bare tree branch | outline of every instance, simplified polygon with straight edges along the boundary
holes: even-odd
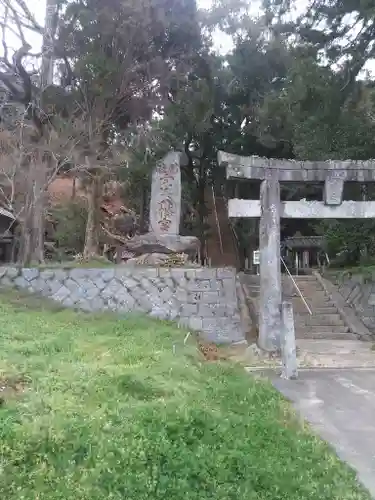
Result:
[[[35,17],[27,6],[25,0],[1,0],[0,3],[6,8],[10,9],[17,20],[21,28],[25,28],[36,32],[43,35],[44,28],[37,21]]]
[[[5,6],[4,23],[3,25],[2,23],[2,43],[4,54],[4,60],[7,64],[11,65],[8,59],[8,49],[5,39],[6,41],[6,27],[8,24],[8,20],[9,8]]]

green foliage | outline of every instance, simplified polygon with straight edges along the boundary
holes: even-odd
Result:
[[[292,142],[296,156],[302,159],[367,159],[374,156],[375,148],[375,125],[373,120],[374,100],[374,92],[369,82],[357,82],[354,92],[349,95],[345,93],[345,84],[342,73],[334,72],[331,68],[322,66],[316,58],[304,50],[296,50],[295,58],[288,71],[282,90],[269,93],[260,114],[263,127],[274,127],[274,134],[283,134],[283,139]]]
[[[75,500],[131,499],[138,500],[229,500],[307,500],[318,498],[322,500],[369,500],[369,496],[357,482],[353,471],[340,461],[331,449],[297,421],[288,405],[269,383],[251,378],[243,369],[224,362],[216,364],[203,363],[198,359],[195,345],[184,345],[185,332],[168,323],[135,316],[87,315],[53,309],[34,302],[35,310],[27,307],[31,304],[24,296],[17,304],[13,296],[10,304],[3,295],[0,299],[2,326],[0,341],[0,374],[11,379],[22,374],[26,384],[24,391],[6,400],[0,408],[0,495],[4,499]]]
[[[132,187],[129,203],[140,211],[143,220],[146,193],[145,184],[148,174],[144,168],[140,174],[129,168],[128,161],[124,162],[121,154],[133,130],[147,125],[151,120],[155,111],[160,110],[165,103],[174,77],[184,76],[191,66],[191,60],[201,46],[201,37],[195,0],[108,0],[104,2],[100,0],[73,0],[68,2],[60,17],[56,52],[63,55],[65,70],[70,78],[69,93],[74,96],[75,108],[66,121],[65,133],[73,144],[75,162],[83,166],[78,171],[89,193],[96,197],[95,202],[88,204],[90,212],[88,228],[84,254],[91,255],[98,253],[99,216],[97,212],[100,205],[101,194],[98,189],[93,190],[93,182],[99,178],[101,184],[118,175]]]
[[[228,147],[231,152],[239,154],[280,158],[291,155],[288,139],[279,133],[274,133],[275,125],[274,120],[270,120],[265,124],[260,122],[260,113],[269,94],[279,95],[283,87],[291,56],[282,40],[267,38],[264,28],[260,23],[254,23],[248,33],[238,39],[232,54],[228,55],[229,75],[230,84],[226,98],[228,109],[226,121],[227,125]]]
[[[79,254],[83,251],[85,239],[85,235],[87,216],[87,206],[83,200],[78,199],[74,201],[70,201],[59,206],[55,206],[51,211],[51,217],[54,222],[54,228],[53,239],[56,243],[57,251],[60,259],[64,260],[67,256]]]
[[[103,144],[119,143],[131,152],[117,174],[124,182],[124,195],[129,206],[136,210],[142,222],[146,221],[152,167],[161,156],[173,148],[184,152],[183,179],[183,210],[186,227],[204,240],[206,208],[205,189],[212,184],[225,185],[225,172],[217,166],[217,150],[221,149],[234,153],[278,158],[362,160],[375,157],[375,94],[372,80],[357,81],[356,76],[373,52],[374,27],[372,2],[336,1],[319,0],[294,23],[284,23],[292,0],[266,0],[262,15],[256,20],[250,19],[244,1],[215,0],[212,10],[198,12],[194,0],[171,2],[164,0],[148,0],[140,3],[135,0],[109,0],[105,5],[99,0],[84,2],[73,0],[64,12],[59,29],[60,42],[71,59],[76,78],[73,92],[82,106],[95,101],[93,125],[102,127],[104,117],[106,123],[95,143],[88,141],[94,157]],[[361,231],[369,230],[373,226],[341,223],[332,224],[326,236],[333,253],[350,246],[350,260],[361,258],[360,242],[354,250],[352,239],[361,240]],[[234,48],[230,54],[221,57],[212,50],[212,35],[217,25],[233,36]],[[283,197],[289,199],[316,198],[318,190],[315,186],[283,187]],[[240,222],[237,226],[243,247],[256,244],[256,225]],[[358,27],[363,27],[356,38],[338,48],[351,26],[345,22],[349,13],[355,14]],[[367,241],[366,250],[370,255],[374,246]],[[324,33],[318,24],[324,19],[326,24]],[[288,230],[294,226],[287,220]],[[346,234],[351,243],[344,243]],[[326,224],[318,230],[325,231]]]
[[[260,24],[252,23],[251,28],[238,39],[233,53],[223,57],[211,52],[207,47],[198,54],[191,71],[185,81],[179,81],[171,95],[171,102],[165,109],[162,119],[158,125],[158,130],[163,144],[168,144],[170,148],[184,151],[186,159],[183,169],[184,192],[186,196],[187,205],[191,205],[198,215],[197,228],[202,240],[205,231],[204,219],[207,214],[204,192],[207,186],[214,184],[219,188],[225,185],[225,171],[217,166],[217,153],[219,149],[239,154],[283,157],[290,148],[288,144],[275,138],[269,141],[270,132],[260,133],[259,122],[259,109],[266,94],[272,89],[280,88],[282,79],[285,74],[289,56],[286,47],[281,43],[274,41],[267,41]]]
[[[354,84],[356,77],[367,61],[373,58],[375,54],[375,48],[373,42],[375,38],[374,3],[370,0],[310,0],[304,5],[301,13],[300,3],[295,0],[262,0],[266,13],[265,18],[272,27],[276,33],[283,33],[297,37],[298,43],[304,44],[317,50],[323,50],[326,58],[330,64],[337,63],[345,70],[348,85]],[[300,13],[295,21],[291,21],[290,11],[296,6]]]
[[[109,0],[104,3],[99,0],[89,0],[84,3],[77,0],[71,0],[62,16],[59,31],[58,50],[66,55],[71,61],[74,74],[74,90],[80,109],[90,114],[92,133],[98,128],[103,132],[102,141],[106,141],[114,135],[116,129],[123,130],[134,124],[150,119],[155,108],[161,105],[169,88],[171,76],[174,72],[183,73],[189,66],[192,55],[200,46],[200,33],[198,24],[195,0],[172,1],[164,0],[146,0],[140,3],[139,0]]]
[[[328,254],[333,258],[332,266],[352,266],[364,263],[372,259],[375,255],[375,224],[373,220],[333,221],[322,221],[317,228],[318,233],[323,234]]]

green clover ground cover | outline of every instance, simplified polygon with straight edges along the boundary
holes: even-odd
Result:
[[[138,500],[253,500],[329,500],[370,499],[369,495],[357,484],[354,473],[338,460],[328,447],[297,421],[284,400],[268,383],[251,379],[241,368],[228,363],[202,363],[193,344],[183,346],[184,332],[169,324],[141,317],[120,318],[109,315],[90,316],[51,308],[38,300],[0,294],[0,381],[22,380],[23,390],[4,392],[0,412],[0,498],[6,500],[94,500],[115,499]]]

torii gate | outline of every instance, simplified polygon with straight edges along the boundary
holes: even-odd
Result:
[[[343,190],[345,181],[366,183],[375,182],[375,161],[298,161],[271,159],[256,157],[246,157],[222,152],[218,152],[218,165],[225,166],[228,179],[261,179],[260,200],[231,199],[228,204],[229,218],[260,217],[259,235],[260,263],[259,344],[263,350],[274,351],[280,349],[282,287],[281,282],[280,247],[280,218],[316,219],[333,218],[375,218],[375,202],[367,201],[343,201]],[[280,202],[280,183],[284,182],[324,182],[323,201],[292,201]]]

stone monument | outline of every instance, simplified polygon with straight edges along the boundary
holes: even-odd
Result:
[[[157,265],[168,259],[169,254],[186,254],[192,257],[196,255],[200,244],[198,238],[191,236],[183,236],[179,235],[181,212],[181,171],[180,167],[181,153],[175,152],[169,152],[156,166],[153,172],[152,179],[150,209],[150,219],[149,232],[142,235],[136,235],[125,244],[124,248],[138,257],[127,260],[129,264],[140,262]]]
[[[169,152],[153,171],[152,178],[150,210],[150,231],[158,236],[166,234],[179,234],[180,227],[181,205],[181,183],[180,160],[180,153],[174,152]]]

